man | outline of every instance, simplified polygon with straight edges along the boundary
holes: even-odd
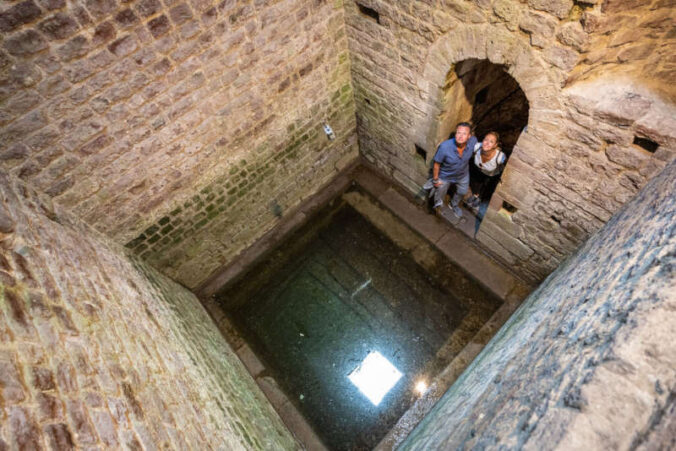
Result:
[[[456,126],[455,137],[445,141],[440,144],[434,157],[432,186],[434,186],[434,206],[438,213],[443,206],[444,199],[451,185],[455,185],[456,191],[449,205],[457,218],[462,217],[462,211],[459,205],[463,197],[467,193],[469,185],[469,163],[473,155],[473,150],[478,142],[476,138],[471,135],[471,125],[465,121]]]

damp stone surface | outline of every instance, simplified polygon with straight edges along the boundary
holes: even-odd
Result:
[[[444,258],[438,251],[426,256],[425,268],[358,212],[350,203],[374,202],[361,193],[353,191],[344,194],[231,286],[224,289],[217,298],[241,333],[270,369],[280,385],[330,449],[371,449],[384,436],[417,396],[415,385],[421,381],[429,382],[447,361],[436,354],[459,328],[470,334],[477,331],[500,305],[500,301]],[[351,375],[371,353],[377,353],[391,364],[402,375],[377,405],[350,380]],[[376,376],[376,385],[385,384],[388,375],[384,372]]]

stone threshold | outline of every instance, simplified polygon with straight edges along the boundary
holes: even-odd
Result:
[[[502,305],[440,374],[430,382],[428,390],[407,411],[375,449],[382,450],[395,449],[417,425],[466,368],[533,289],[500,263],[495,261],[475,242],[462,231],[454,228],[449,222],[427,213],[411,194],[391,182],[358,160],[348,167],[295,210],[280,220],[279,224],[236,258],[233,262],[212,275],[196,292],[198,296],[242,362],[302,448],[310,450],[327,450],[325,446],[304,417],[268,373],[264,365],[241,338],[223,310],[214,302],[214,295],[224,286],[242,276],[260,259],[308,221],[315,213],[356,183],[379,204],[434,246],[477,281],[503,301]]]

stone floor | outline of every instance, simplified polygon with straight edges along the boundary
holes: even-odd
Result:
[[[455,228],[461,231],[471,238],[474,238],[478,229],[481,220],[475,212],[463,205],[461,207],[463,214],[459,219],[449,207],[445,205],[441,209],[441,217]]]

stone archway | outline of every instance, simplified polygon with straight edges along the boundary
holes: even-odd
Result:
[[[440,142],[449,138],[454,132],[455,125],[460,122],[472,123],[475,136],[481,141],[489,132],[498,133],[500,149],[508,160],[518,139],[528,123],[529,103],[523,91],[515,80],[507,72],[504,66],[494,64],[484,59],[467,59],[453,65],[447,77],[441,111],[436,122],[436,135],[433,142]],[[498,183],[499,177],[487,178],[471,163],[470,168],[472,192],[479,196],[480,200],[470,211],[476,216],[479,223],[484,215],[489,201]]]
[[[552,148],[544,144],[541,136],[546,134],[550,126],[561,121],[563,107],[560,94],[564,79],[564,74],[544,62],[539,51],[515,33],[492,25],[465,25],[457,28],[439,37],[429,50],[417,84],[420,100],[413,140],[429,149],[435,149],[445,126],[441,120],[445,106],[444,91],[449,75],[457,63],[470,59],[483,60],[503,67],[518,84],[528,101],[528,132],[521,133],[513,149],[511,158],[503,174],[503,181],[494,192],[487,212],[476,235],[477,240],[492,249],[498,250],[494,253],[508,264],[519,266],[533,255],[533,250],[521,240],[524,232],[519,220],[513,221],[515,212],[522,208],[529,209],[535,196],[530,181],[530,171],[521,171],[526,162],[538,161]],[[544,130],[539,131],[541,124]]]
[[[528,130],[520,136],[475,238],[525,278],[540,281],[592,233],[599,229],[643,184],[673,158],[674,141],[671,135],[673,106],[662,101],[648,88],[628,79],[602,79],[565,86],[569,72],[560,67],[547,51],[531,46],[526,38],[499,25],[462,25],[439,37],[428,50],[416,84],[418,99],[415,104],[416,113],[410,135],[416,144],[429,150],[435,148],[444,106],[444,89],[449,73],[458,62],[470,59],[486,60],[505,67],[523,91],[529,103]]]
[[[428,51],[418,85],[421,102],[420,106],[423,113],[419,118],[415,128],[416,140],[430,148],[435,148],[440,125],[438,119],[443,113],[443,105],[444,89],[449,73],[457,62],[472,59],[486,60],[494,64],[504,66],[511,77],[513,77],[525,94],[530,106],[529,127],[534,126],[541,120],[551,120],[552,114],[557,115],[561,105],[559,98],[560,88],[562,81],[556,79],[536,50],[508,30],[485,25],[467,25],[440,36]],[[517,142],[516,147],[523,151],[527,151],[527,146]]]
[[[499,133],[502,149],[509,157],[521,133],[528,123],[529,107],[528,100],[519,85],[506,71],[504,66],[493,64],[487,60],[469,59],[457,63],[449,73],[448,81],[445,87],[445,98],[442,115],[439,119],[436,141],[447,139],[454,132],[453,128],[458,122],[467,121],[473,125],[475,135],[480,139],[491,130]]]

